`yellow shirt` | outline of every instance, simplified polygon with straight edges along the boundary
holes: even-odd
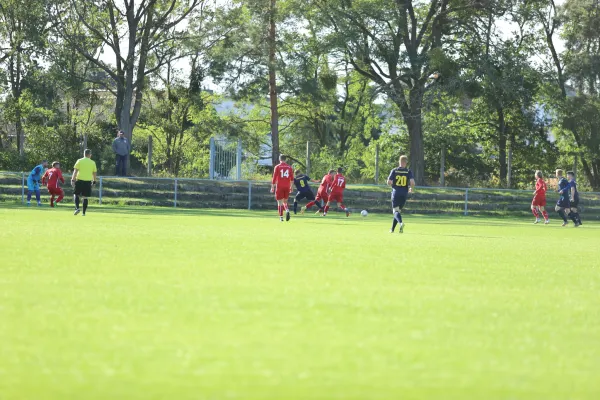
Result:
[[[85,157],[78,160],[75,165],[74,168],[78,170],[77,180],[86,181],[93,181],[93,173],[97,171],[96,163],[89,158]]]

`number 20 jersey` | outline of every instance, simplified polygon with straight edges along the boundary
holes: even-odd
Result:
[[[410,184],[410,180],[414,178],[411,169],[399,167],[394,169],[390,173],[388,180],[392,180],[392,187],[395,193],[402,195],[408,195],[408,189]]]

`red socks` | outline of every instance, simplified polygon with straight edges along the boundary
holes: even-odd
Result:
[[[547,220],[549,219],[549,215],[548,215],[547,211],[544,210],[542,213],[544,219]]]
[[[283,206],[279,205],[278,206],[278,212],[279,216],[283,216]]]
[[[535,209],[532,209],[532,211],[533,215],[537,218],[539,218],[539,214],[537,209],[533,208]]]

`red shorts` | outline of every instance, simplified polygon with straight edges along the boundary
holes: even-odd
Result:
[[[329,196],[329,202],[336,202],[340,204],[343,203],[343,192],[331,192]]]
[[[538,196],[540,195],[536,196],[535,196],[532,201],[532,206],[537,206],[542,207],[546,206],[546,196],[544,195]]]
[[[277,187],[275,193],[275,197],[277,201],[282,200],[287,200],[289,197],[291,192],[291,188],[289,187]]]
[[[325,192],[323,192],[319,191],[316,196],[315,202],[316,201],[324,200],[322,201],[327,202],[328,202],[329,198],[329,195]]]
[[[48,190],[49,194],[54,195],[60,195],[64,193],[62,189],[58,187],[48,187]]]

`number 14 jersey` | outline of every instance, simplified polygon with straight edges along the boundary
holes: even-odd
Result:
[[[275,167],[272,180],[272,184],[276,184],[278,189],[283,188],[291,188],[292,182],[294,181],[293,170],[291,166],[284,162],[282,162]]]

